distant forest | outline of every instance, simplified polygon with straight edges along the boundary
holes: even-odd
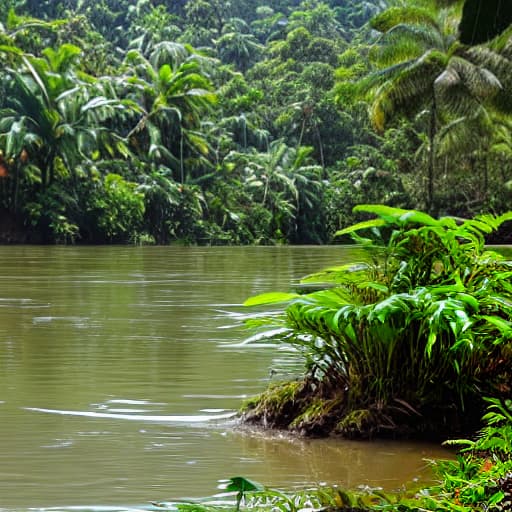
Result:
[[[9,243],[277,244],[318,244],[334,242],[334,233],[355,221],[353,206],[372,203],[425,210],[434,215],[472,216],[483,212],[501,213],[512,208],[512,8],[509,2],[474,0],[329,0],[229,0],[130,1],[126,0],[0,1],[0,242]]]

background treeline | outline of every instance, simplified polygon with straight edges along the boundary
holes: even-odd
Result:
[[[0,238],[4,241],[107,243],[116,242],[229,244],[234,243],[329,243],[334,232],[353,222],[352,207],[359,203],[379,203],[408,208],[425,208],[433,214],[471,215],[484,211],[500,212],[510,209],[512,170],[512,65],[511,14],[507,2],[455,1],[265,0],[194,0],[168,1],[88,0],[36,1],[0,0]]]

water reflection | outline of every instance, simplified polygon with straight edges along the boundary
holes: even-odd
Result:
[[[278,488],[325,482],[343,485],[376,485],[392,488],[422,474],[425,458],[447,453],[434,446],[401,443],[367,444],[327,440],[305,441],[236,429],[230,417],[243,398],[265,389],[273,367],[273,379],[298,370],[295,355],[262,344],[243,344],[248,335],[241,327],[247,312],[241,305],[248,296],[271,290],[289,291],[291,282],[324,266],[341,263],[356,249],[343,247],[303,248],[55,247],[1,247],[0,306],[0,511],[12,511],[30,508],[124,506],[215,494],[218,479],[239,474]]]

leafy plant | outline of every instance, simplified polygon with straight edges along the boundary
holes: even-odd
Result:
[[[256,491],[260,491],[264,489],[262,485],[258,483],[254,482],[243,477],[232,477],[228,482],[225,490],[229,492],[237,492],[236,511],[239,511],[241,502],[247,492]]]
[[[99,231],[111,242],[124,242],[133,240],[137,237],[142,223],[144,211],[144,195],[137,190],[137,184],[127,181],[120,175],[110,172],[98,186],[92,199],[90,209],[96,213]]]
[[[351,435],[404,431],[437,434],[468,428],[481,414],[481,393],[499,397],[510,376],[512,324],[509,319],[512,313],[512,264],[496,253],[485,249],[485,238],[504,222],[512,219],[512,212],[498,217],[483,215],[464,221],[448,217],[437,219],[419,211],[398,209],[380,205],[360,205],[354,211],[375,214],[377,218],[364,221],[338,232],[339,236],[349,234],[368,251],[366,260],[327,269],[304,279],[303,284],[312,284],[322,289],[303,294],[266,294],[248,300],[247,305],[262,305],[284,301],[287,305],[277,322],[281,341],[293,345],[304,355],[306,373],[301,398],[293,403],[295,410],[283,426],[293,427],[294,421],[318,399],[328,403],[336,398],[336,408],[324,407],[329,419],[314,417],[325,429]],[[256,405],[253,418],[270,420],[265,411]],[[275,316],[266,320],[275,325]]]

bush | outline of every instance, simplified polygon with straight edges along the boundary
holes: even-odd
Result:
[[[512,212],[498,217],[483,215],[462,222],[448,216],[437,220],[424,213],[382,206],[357,206],[354,211],[377,214],[378,218],[359,223],[341,231],[339,235],[351,234],[368,252],[368,258],[364,261],[328,269],[304,279],[303,283],[316,285],[317,291],[304,294],[265,294],[246,301],[251,306],[285,301],[288,305],[279,320],[281,341],[296,346],[305,357],[306,372],[301,400],[294,401],[295,414],[288,418],[285,426],[316,434],[334,432],[346,435],[368,435],[387,432],[442,436],[474,428],[483,410],[482,396],[499,396],[510,392],[512,353],[512,324],[509,320],[512,312],[512,264],[497,253],[485,249],[485,237],[512,217]],[[282,420],[270,417],[263,397],[249,413],[250,418],[281,426]],[[313,403],[315,411],[326,411],[312,416],[312,423],[306,420]],[[359,232],[368,233],[367,238],[360,237]]]
[[[137,184],[127,181],[121,176],[115,173],[111,173],[106,175],[102,181],[98,182],[96,187],[92,193],[89,209],[97,223],[95,231],[104,241],[121,243],[132,242],[140,236],[144,212],[144,195],[137,190]]]

